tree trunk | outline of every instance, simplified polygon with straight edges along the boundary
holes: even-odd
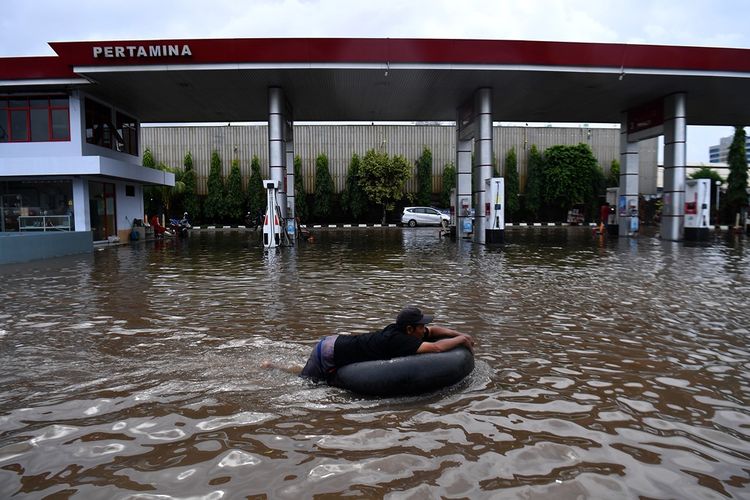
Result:
[[[382,219],[381,223],[384,227],[386,224],[386,206],[387,205],[383,204],[382,209]]]

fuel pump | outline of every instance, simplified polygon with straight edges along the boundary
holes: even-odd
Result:
[[[691,179],[685,181],[685,214],[684,225],[685,231],[684,236],[686,240],[696,240],[701,241],[708,240],[710,236],[709,222],[710,220],[710,207],[711,179]]]
[[[473,233],[473,223],[474,211],[471,207],[470,197],[462,197],[460,200],[460,209],[462,226],[461,229],[462,237],[467,237]]]
[[[456,197],[456,189],[452,188],[450,192],[450,212],[449,231],[449,235],[451,239],[455,240],[457,232],[457,228]]]
[[[503,243],[504,237],[504,210],[505,206],[504,193],[504,178],[499,177],[495,178],[490,178],[485,180],[485,192],[487,196],[484,209],[485,223],[485,244],[498,244]]]
[[[277,194],[279,186],[279,181],[271,180],[263,180],[263,185],[267,191],[267,203],[263,226],[263,244],[266,249],[275,248],[281,244],[281,228],[279,216],[277,209]]]
[[[618,195],[619,187],[611,187],[606,189],[606,201],[609,205],[609,214],[607,220],[607,232],[609,236],[618,236],[619,230],[618,214],[616,209],[619,197]]]
[[[452,188],[450,192],[450,220],[449,225],[455,227],[456,223],[456,189]]]

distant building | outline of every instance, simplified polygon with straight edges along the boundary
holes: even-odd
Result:
[[[330,172],[337,192],[345,189],[346,178],[352,154],[357,153],[361,156],[369,149],[380,148],[392,155],[402,155],[410,161],[416,160],[425,146],[431,148],[433,167],[432,187],[435,194],[441,192],[443,171],[446,164],[455,162],[455,124],[433,123],[427,124],[390,123],[354,124],[312,124],[294,123],[294,154],[300,156],[303,183],[308,193],[314,190],[316,156],[324,152],[328,157]],[[185,154],[191,151],[199,195],[206,193],[212,151],[216,151],[224,161],[225,173],[232,160],[238,161],[243,179],[249,179],[252,157],[257,155],[261,165],[262,175],[268,175],[268,134],[266,124],[224,126],[177,126],[149,125],[142,128],[140,147],[150,149],[156,161],[177,168],[181,167]],[[493,126],[494,162],[500,175],[504,175],[504,161],[509,150],[513,147],[517,155],[517,168],[522,189],[526,184],[528,157],[532,144],[541,152],[554,145],[574,145],[582,143],[589,145],[604,173],[608,174],[613,160],[620,161],[620,128],[519,126],[497,126]],[[639,194],[655,195],[657,191],[656,175],[658,138],[639,141]],[[418,190],[415,176],[406,183],[406,191],[414,193]]]
[[[734,136],[729,136],[720,139],[720,145],[709,146],[709,163],[726,163],[728,158],[729,149],[733,140]],[[746,139],[746,158],[750,164],[750,135]]]

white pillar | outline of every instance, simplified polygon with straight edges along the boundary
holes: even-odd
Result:
[[[284,137],[285,125],[285,102],[283,89],[276,87],[270,87],[268,90],[268,104],[269,108],[268,121],[269,157],[270,176],[271,180],[278,181],[279,188],[277,196],[277,200],[282,213],[282,217],[286,217],[286,176],[287,172],[286,165],[286,159],[287,155]]]
[[[89,203],[89,185],[86,179],[77,176],[72,179],[73,200],[74,220],[75,231],[91,231],[91,223]]]
[[[287,217],[293,220],[295,217],[295,191],[294,152],[293,127],[291,117],[287,117],[286,124],[285,142],[286,160],[286,183]]]
[[[489,201],[489,195],[486,191],[485,181],[492,176],[492,88],[480,88],[475,95],[475,111],[476,133],[475,140],[476,146],[475,163],[472,170],[472,192],[475,210],[473,242],[484,244],[486,240],[485,229],[485,206]]]
[[[619,195],[616,208],[618,216],[618,236],[629,236],[638,231],[639,217],[638,213],[639,187],[639,142],[628,142],[628,113],[623,113],[620,134],[620,164]],[[621,214],[624,205],[625,215]]]
[[[679,241],[683,239],[684,223],[685,179],[687,130],[686,129],[686,93],[677,93],[666,97],[664,101],[664,177],[663,206],[661,218],[661,237],[666,240]]]

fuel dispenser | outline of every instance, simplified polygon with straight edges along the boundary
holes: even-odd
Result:
[[[609,206],[609,214],[606,222],[607,224],[607,234],[610,236],[619,236],[619,229],[618,214],[616,209],[619,197],[618,193],[619,189],[618,187],[611,187],[606,189],[606,201]]]
[[[450,192],[450,209],[449,234],[451,239],[455,239],[457,230],[456,223],[457,219],[456,208],[456,189],[452,188]]]
[[[460,218],[461,226],[460,230],[462,237],[469,237],[469,235],[473,233],[473,224],[474,210],[471,206],[471,202],[470,197],[463,197],[459,199],[460,209]]]
[[[485,223],[485,243],[489,245],[492,244],[501,244],[504,240],[504,210],[505,206],[504,195],[504,177],[485,179],[485,192],[487,197],[485,203],[484,211]]]
[[[263,244],[266,249],[274,248],[281,245],[281,233],[282,227],[280,223],[279,211],[277,209],[277,194],[279,187],[279,181],[271,180],[263,180],[263,185],[267,191],[267,203],[263,226]]]
[[[711,179],[692,179],[685,182],[685,203],[684,236],[686,240],[703,241],[708,240],[710,236],[709,222],[710,220],[710,207]]]

